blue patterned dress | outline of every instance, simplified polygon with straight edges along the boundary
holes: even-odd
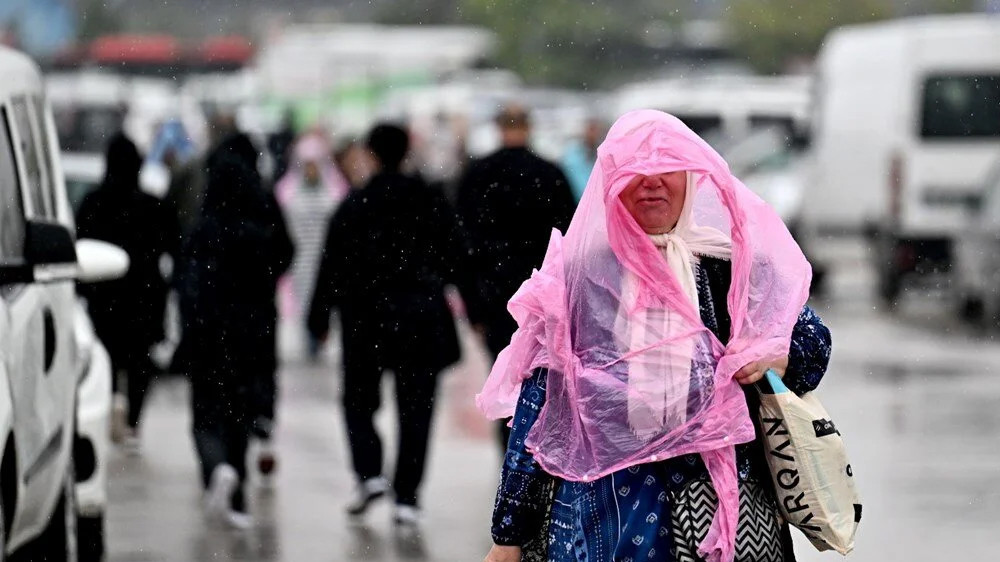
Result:
[[[526,550],[546,552],[546,559],[556,562],[599,562],[674,561],[671,514],[673,494],[695,479],[710,479],[700,455],[693,454],[624,469],[592,482],[573,482],[560,480],[545,473],[525,448],[524,441],[545,403],[547,371],[539,368],[522,384],[495,504],[492,533],[495,544],[520,546]],[[830,334],[817,315],[807,306],[800,315],[793,332],[788,365],[784,381],[790,390],[799,394],[815,389],[826,370],[831,350]],[[729,316],[723,308],[721,315],[713,303],[725,301],[731,277],[729,262],[703,257],[697,270],[700,310],[704,324],[725,342],[730,331]],[[760,441],[737,445],[737,468],[740,482],[759,482],[773,495]],[[787,527],[782,530],[786,562],[793,558]],[[756,396],[748,391],[751,412],[755,408]]]

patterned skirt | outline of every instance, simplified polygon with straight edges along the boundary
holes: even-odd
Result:
[[[781,529],[782,525],[774,500],[764,487],[753,481],[740,482],[740,503],[736,542],[736,562],[784,562]],[[702,478],[691,481],[672,495],[672,524],[674,559],[678,562],[702,562],[696,551],[707,534],[717,508],[718,499],[712,483]]]

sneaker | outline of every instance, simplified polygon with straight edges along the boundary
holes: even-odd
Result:
[[[276,457],[273,446],[270,439],[261,439],[258,446],[257,464],[260,474],[264,476],[269,476],[273,474],[276,468]]]
[[[231,499],[238,483],[238,475],[234,467],[227,464],[220,464],[214,470],[211,476],[210,484],[205,497],[205,507],[208,514],[221,519],[228,513]]]
[[[244,512],[230,510],[226,514],[226,523],[234,529],[243,531],[251,529],[254,525],[254,520],[252,516]]]
[[[394,515],[394,522],[402,528],[410,528],[414,529],[418,527],[421,519],[421,512],[416,506],[405,504],[396,504]]]
[[[363,481],[358,487],[357,495],[354,501],[349,504],[347,509],[350,516],[359,516],[365,513],[372,503],[386,494],[390,488],[388,481],[383,477],[375,477]]]

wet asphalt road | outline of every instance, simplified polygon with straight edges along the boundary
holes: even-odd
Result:
[[[278,438],[280,472],[269,486],[255,481],[251,493],[256,524],[250,531],[238,532],[213,524],[202,517],[185,382],[177,379],[162,381],[152,390],[144,422],[142,455],[132,458],[116,451],[110,461],[108,532],[109,562],[177,561],[390,561],[405,560],[480,561],[490,545],[489,522],[500,457],[491,426],[479,417],[471,402],[486,373],[486,356],[466,326],[462,327],[467,358],[447,374],[442,386],[427,479],[423,490],[424,526],[419,538],[395,533],[387,504],[375,506],[361,525],[350,523],[343,510],[353,486],[338,402],[338,352],[332,349],[323,365],[311,365],[299,359],[286,341],[288,358],[281,373],[282,395]],[[815,304],[834,335],[834,358],[819,393],[846,439],[864,502],[864,517],[852,561],[934,561],[954,559],[1000,560],[1000,340],[961,325],[943,295],[914,290],[893,315],[878,309],[872,296],[872,278],[862,242],[849,241],[832,244],[823,255],[834,263],[831,297]],[[392,461],[392,400],[385,400],[379,419]],[[797,541],[800,561],[836,560],[837,554],[816,552],[805,540]]]

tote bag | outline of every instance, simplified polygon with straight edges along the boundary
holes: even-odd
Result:
[[[853,549],[855,534],[861,518],[861,502],[857,492],[853,473],[840,432],[814,393],[809,392],[800,397],[788,390],[776,374],[770,370],[758,386],[760,393],[760,418],[766,457],[775,487],[779,512],[791,524],[800,529],[819,551],[834,550],[845,555]]]

